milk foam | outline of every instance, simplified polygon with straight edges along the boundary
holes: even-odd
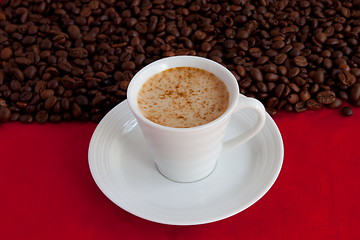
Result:
[[[201,69],[189,67],[176,67],[156,74],[148,79],[141,88],[138,95],[138,102],[140,110],[145,117],[154,122],[166,126],[180,128],[187,128],[202,125],[211,122],[223,114],[227,108],[229,103],[229,94],[225,85],[218,77],[211,73]]]

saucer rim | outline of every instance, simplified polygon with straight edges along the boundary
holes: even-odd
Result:
[[[124,207],[118,199],[114,199],[114,194],[106,186],[98,175],[102,174],[97,172],[94,162],[98,161],[92,154],[96,146],[94,146],[96,139],[101,131],[111,119],[114,112],[123,111],[129,111],[130,115],[126,119],[133,121],[135,118],[128,105],[127,100],[124,100],[107,113],[105,116],[100,122],[94,131],[91,138],[88,150],[88,161],[91,174],[95,182],[104,195],[111,201],[119,207],[128,212],[140,218],[153,222],[170,225],[177,225],[181,226],[205,224],[222,220],[237,214],[243,211],[251,206],[261,199],[272,187],[276,181],[282,169],[284,158],[284,143],[280,131],[272,118],[267,113],[265,127],[269,128],[274,132],[273,136],[279,144],[276,153],[277,159],[273,161],[272,165],[277,165],[276,169],[272,171],[271,177],[267,183],[258,191],[252,199],[245,204],[239,204],[240,206],[234,211],[225,213],[220,216],[210,218],[196,221],[192,220],[187,221],[183,220],[176,221],[166,220],[166,216],[161,219],[157,216],[150,217],[141,215],[137,210]],[[194,183],[185,183],[189,185]],[[184,184],[183,182],[178,184]]]

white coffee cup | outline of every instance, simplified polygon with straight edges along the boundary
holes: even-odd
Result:
[[[175,56],[158,60],[146,66],[137,73],[131,81],[127,91],[127,97],[130,108],[134,115],[152,152],[152,156],[158,168],[162,175],[171,180],[178,182],[193,182],[204,178],[211,174],[215,167],[219,156],[222,150],[226,151],[236,147],[253,137],[261,130],[264,125],[266,118],[266,114],[265,109],[261,102],[253,98],[249,98],[240,94],[238,84],[232,73],[226,68],[220,64],[211,60],[205,58],[193,56]],[[149,120],[143,116],[139,109],[137,98],[139,90],[147,80],[155,74],[175,67],[190,67],[203,69],[214,74],[224,82],[229,92],[229,105],[225,112],[218,118],[206,124],[189,128],[176,128],[160,125]],[[237,112],[244,108],[249,108],[255,110],[258,116],[257,121],[253,127],[246,132],[234,138],[224,142],[223,138],[233,113]]]

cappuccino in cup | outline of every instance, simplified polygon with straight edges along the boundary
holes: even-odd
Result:
[[[226,110],[229,104],[229,93],[226,86],[222,80],[212,73],[202,69],[191,67],[174,67],[158,73],[150,77],[143,85],[139,91],[137,99],[140,111],[147,119],[160,125],[177,128],[187,128],[194,127],[206,124],[220,117]]]

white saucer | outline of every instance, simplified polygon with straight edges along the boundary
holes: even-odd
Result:
[[[178,183],[168,180],[159,173],[149,154],[149,150],[138,126],[129,108],[127,101],[123,101],[109,112],[101,121],[94,132],[89,147],[89,164],[92,175],[99,188],[114,203],[125,210],[139,217],[155,222],[174,225],[191,225],[202,224],[217,221],[229,217],[242,211],[256,202],[268,191],[275,181],[281,169],[284,151],[281,135],[276,125],[268,114],[264,129],[259,134],[236,150],[222,153],[217,166],[210,176],[200,181],[192,183]],[[256,115],[246,110],[233,115],[226,138],[230,138],[249,127],[255,122]]]

